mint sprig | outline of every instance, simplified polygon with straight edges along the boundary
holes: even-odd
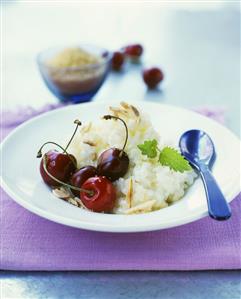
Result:
[[[163,165],[169,167],[175,171],[181,172],[181,173],[185,171],[189,171],[192,169],[190,165],[186,159],[175,149],[170,147],[164,147],[161,152],[160,152],[158,161]]]
[[[158,143],[156,139],[152,139],[154,140],[148,140],[144,141],[144,143],[137,146],[140,150],[143,155],[145,155],[149,158],[156,158],[158,154],[158,150],[160,152],[159,154],[158,161],[159,161],[161,165],[166,166],[175,171],[181,172],[182,173],[185,171],[189,171],[192,169],[190,165],[186,159],[175,149],[170,147],[164,147],[161,151],[158,147]]]
[[[142,155],[146,155],[149,158],[155,158],[157,155],[157,140],[153,139],[154,140],[148,140],[144,141],[144,143],[136,146],[140,149],[140,150],[142,153]]]

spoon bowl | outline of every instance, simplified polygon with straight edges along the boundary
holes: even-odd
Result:
[[[189,158],[187,158],[192,165],[196,168],[198,168],[200,163],[204,164],[210,168],[212,168],[216,158],[216,154],[214,145],[209,135],[204,132],[205,131],[197,130],[191,130],[187,131],[181,136],[179,145],[181,149],[183,155]]]
[[[189,130],[184,133],[181,137],[179,142],[179,146],[182,154],[190,163],[200,174],[204,185],[207,201],[208,206],[209,214],[213,219],[218,220],[226,220],[231,217],[231,209],[211,172],[211,169],[216,159],[216,153],[214,145],[211,138],[208,134],[201,130]]]

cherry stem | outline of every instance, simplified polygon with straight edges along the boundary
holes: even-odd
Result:
[[[102,117],[106,120],[112,119],[119,120],[124,124],[126,132],[126,136],[124,144],[120,154],[120,158],[121,157],[123,153],[127,143],[128,137],[128,128],[125,121],[121,118],[111,115],[105,115]]]
[[[95,195],[94,194],[94,191],[89,190],[81,188],[79,188],[75,186],[73,186],[62,181],[56,178],[52,175],[51,175],[47,169],[47,158],[46,153],[43,157],[43,167],[45,171],[51,179],[52,179],[60,184],[61,184],[69,188],[77,191],[84,192],[90,195],[91,196]]]
[[[81,124],[81,123],[77,118],[74,122],[76,125],[76,127],[73,134],[64,150],[64,152],[66,152],[74,137],[76,133],[78,128]]]
[[[61,149],[63,150],[63,152],[67,154],[68,156],[68,154],[64,148],[60,145],[54,142],[50,141],[49,141],[45,143],[44,143],[39,150],[37,154],[37,158],[41,158],[42,156],[42,150],[45,145],[49,144],[53,144],[57,146]]]

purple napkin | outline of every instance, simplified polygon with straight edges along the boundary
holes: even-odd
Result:
[[[92,232],[69,227],[49,221],[31,213],[17,204],[1,189],[0,206],[0,269],[21,270],[149,270],[193,270],[216,269],[241,269],[241,260],[240,247],[241,243],[240,226],[241,202],[241,195],[237,196],[231,204],[233,214],[230,220],[223,222],[217,222],[207,217],[193,223],[174,228],[154,232],[121,234]],[[8,134],[13,123],[5,121],[5,128],[1,128],[3,137]],[[212,117],[222,120],[222,113],[208,110]],[[32,113],[28,113],[25,117],[14,118],[16,123],[20,123]],[[33,115],[40,114],[36,110]]]

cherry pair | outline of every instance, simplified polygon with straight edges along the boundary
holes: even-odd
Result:
[[[113,52],[112,61],[112,68],[117,71],[121,69],[125,61],[126,56],[130,58],[131,60],[135,61],[139,59],[143,52],[143,47],[139,44],[133,44],[125,47],[119,51],[117,51]]]

